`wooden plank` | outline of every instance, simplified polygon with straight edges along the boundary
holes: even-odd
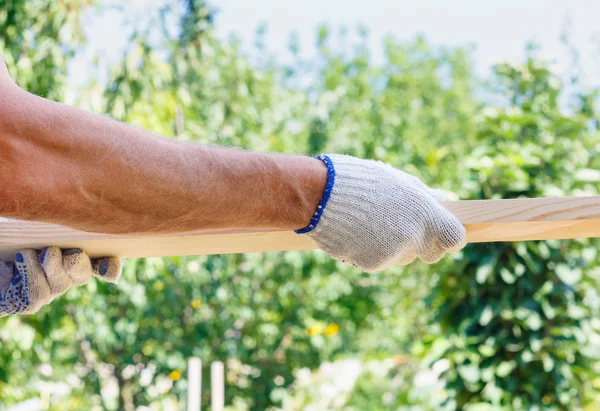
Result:
[[[131,235],[109,235],[83,232],[59,226],[33,222],[13,221],[9,222],[0,222],[0,258],[12,258],[19,248],[34,248],[39,249],[49,245],[55,245],[62,248],[83,248],[91,257],[116,256],[136,258],[141,257],[177,256],[214,254],[314,249],[315,245],[308,237],[285,231],[237,230],[204,231],[182,235],[141,236]]]
[[[275,251],[315,249],[315,245],[310,238],[287,231],[261,230],[220,230],[200,231],[183,235],[158,235],[154,236],[132,235],[110,235],[84,232],[49,224],[11,220],[0,222],[0,258],[13,258],[18,248],[41,248],[52,244],[64,248],[82,248],[92,256],[150,257]],[[467,229],[469,242],[519,241],[528,240],[600,237],[600,196],[583,197],[546,198],[501,200],[479,200],[448,202],[443,203],[445,207],[457,216]]]
[[[213,362],[211,365],[211,411],[223,411],[224,407],[224,391],[225,387],[224,382],[224,362]]]
[[[453,213],[466,226],[468,242],[486,242],[589,238],[600,237],[600,196],[549,198],[495,200],[477,200],[448,202],[444,203],[445,207]]]
[[[201,411],[202,376],[202,363],[200,358],[193,357],[188,360],[188,381],[187,404],[187,411]]]

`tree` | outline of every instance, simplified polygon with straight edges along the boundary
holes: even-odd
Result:
[[[409,45],[402,45],[390,39],[387,43],[388,61],[384,67],[370,66],[365,37],[357,47],[361,52],[354,56],[346,49],[334,54],[328,47],[328,38],[323,27],[321,37],[319,70],[308,73],[298,69],[309,65],[299,59],[291,66],[281,67],[271,61],[264,50],[257,51],[263,64],[255,68],[243,54],[239,42],[223,43],[206,31],[200,40],[189,43],[177,36],[165,60],[140,37],[140,43],[118,68],[108,92],[108,110],[118,118],[180,138],[260,150],[294,152],[340,151],[375,157],[397,163],[412,163],[420,176],[433,175],[431,167],[443,161],[449,165],[456,152],[440,147],[442,140],[451,143],[460,135],[462,145],[473,128],[465,123],[477,106],[469,97],[470,78],[466,52],[461,50],[437,52],[421,38]],[[403,290],[396,281],[400,268],[373,278],[309,253],[289,253],[267,256],[250,265],[242,277],[237,270],[244,261],[229,257],[210,257],[197,261],[204,278],[209,273],[216,278],[203,288],[205,298],[196,298],[208,312],[221,313],[219,319],[197,316],[190,319],[190,332],[177,339],[185,342],[167,349],[182,353],[177,362],[163,351],[163,344],[157,344],[158,354],[144,358],[139,356],[139,346],[132,346],[125,356],[141,358],[166,376],[190,354],[200,354],[206,362],[229,357],[230,363],[255,374],[250,377],[232,378],[228,396],[255,409],[262,409],[279,402],[277,391],[293,382],[293,371],[300,367],[313,367],[341,351],[351,352],[367,345],[354,343],[353,333],[380,328],[377,314],[384,308],[388,318],[401,307],[417,318],[410,292],[422,290],[416,281],[403,281]],[[178,286],[187,290],[178,299],[201,287],[196,278],[195,286],[188,285],[190,274],[176,276],[188,267],[179,263],[167,263],[160,277],[177,278],[177,282],[161,280],[166,290]],[[180,323],[156,321],[153,326],[156,341],[184,332]],[[410,336],[405,332],[387,336],[368,348],[396,350],[399,341],[407,346]],[[170,313],[158,318],[180,318],[189,307],[173,299],[159,309]],[[123,355],[119,344],[106,351],[92,343],[93,350],[110,365]],[[136,382],[118,382],[133,386],[139,397],[134,404],[143,404],[148,391]],[[295,86],[304,75],[313,75],[322,80],[304,89]],[[152,318],[146,312],[151,306],[142,306],[127,318]],[[100,307],[89,307],[107,314],[106,323],[119,320]],[[125,296],[115,314],[129,311]],[[437,72],[444,67],[450,78],[440,79]],[[263,304],[271,313],[260,323]],[[223,302],[211,295],[227,296]],[[248,282],[245,276],[263,281]],[[427,144],[418,144],[424,137]]]
[[[440,325],[441,334],[432,339],[428,348],[429,360],[449,359],[451,365],[446,374],[449,397],[446,405],[461,409],[485,403],[508,409],[574,409],[585,404],[594,380],[599,348],[592,342],[597,331],[598,288],[593,277],[598,244],[595,240],[480,244],[468,246],[453,268],[437,275],[430,308],[437,313],[434,321]],[[473,153],[464,163],[466,175],[462,198],[506,198],[574,195],[597,192],[598,166],[594,153],[598,135],[597,114],[588,103],[594,94],[579,94],[566,115],[559,99],[564,95],[560,81],[547,65],[535,58],[535,48],[530,47],[527,62],[523,66],[499,65],[494,69],[498,95],[506,102],[503,106],[485,108],[477,120],[477,142]]]
[[[15,80],[24,88],[41,96],[60,100],[67,80],[67,63],[74,55],[76,48],[83,43],[84,38],[79,19],[83,9],[93,4],[93,0],[67,0],[58,3],[44,0],[37,3],[34,7],[26,0],[0,0],[0,48]]]
[[[473,404],[503,390],[493,402],[517,407],[509,397],[526,404],[580,400],[579,388],[589,384],[590,367],[582,361],[591,354],[568,339],[586,337],[595,311],[595,288],[582,286],[590,277],[574,278],[596,256],[588,241],[546,242],[469,247],[457,262],[449,258],[430,268],[418,263],[371,276],[333,261],[319,251],[137,260],[128,261],[119,287],[95,282],[71,291],[35,316],[0,320],[0,397],[5,406],[38,395],[42,386],[46,409],[130,409],[143,405],[166,408],[184,399],[186,358],[197,354],[208,364],[215,359],[227,361],[227,403],[255,410],[278,406],[299,367],[316,368],[322,361],[352,355],[381,358],[409,351],[439,321],[444,334],[432,342],[429,358],[449,358],[453,366],[446,375],[455,404]],[[126,56],[111,69],[109,84],[79,89],[80,105],[173,138],[266,151],[302,153],[341,152],[383,160],[423,178],[427,183],[456,191],[464,198],[558,195],[595,190],[594,140],[598,128],[593,95],[583,95],[568,116],[560,111],[560,91],[550,71],[532,57],[524,68],[498,67],[498,95],[507,101],[505,108],[491,108],[477,96],[468,49],[438,49],[420,38],[404,43],[387,38],[383,63],[372,63],[365,29],[356,43],[343,31],[336,37],[326,25],[319,29],[316,58],[303,61],[297,42],[291,41],[292,64],[283,65],[264,48],[260,32],[250,59],[238,39],[222,41],[213,34],[211,13],[203,1],[165,2],[143,30],[134,32]],[[22,86],[60,100],[68,84],[65,71],[73,46],[82,40],[76,22],[85,2],[45,3],[37,9],[20,2],[0,2],[0,22],[10,66]],[[495,390],[469,378],[474,367],[486,379],[492,369]],[[382,390],[375,386],[372,392],[352,397],[357,405],[370,401]],[[538,402],[528,382],[547,382]],[[428,311],[424,299],[430,292],[428,278],[436,285]],[[548,341],[544,331],[563,335]],[[360,389],[369,390],[367,381],[361,380]],[[77,33],[76,42],[64,33]]]
[[[79,21],[80,11],[93,3],[88,0],[70,0],[58,2],[44,0],[36,2],[35,6],[24,0],[0,0],[0,49],[14,79],[22,86],[30,91],[45,97],[62,100],[67,78],[67,65],[77,46],[83,43],[82,31]],[[36,317],[0,319],[0,407],[25,399],[39,392],[36,368],[41,364],[51,362],[60,367],[65,357],[56,354],[61,351],[60,347],[51,340],[52,331],[60,329],[62,318],[51,315],[41,315]],[[59,372],[60,377],[67,375]],[[58,332],[67,332],[66,328]]]

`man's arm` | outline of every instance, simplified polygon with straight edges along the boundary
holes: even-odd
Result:
[[[249,153],[239,150],[209,147],[168,140],[120,123],[26,93],[11,82],[0,56],[0,215],[60,224],[88,231],[116,233],[175,233],[207,229],[230,228],[270,228],[296,230],[311,237],[320,248],[336,259],[347,261],[367,271],[375,271],[397,263],[407,264],[417,257],[428,263],[436,262],[447,252],[457,251],[466,244],[465,227],[438,202],[444,197],[415,177],[380,162],[341,155],[320,156],[318,160],[300,156]]]
[[[232,228],[257,228],[298,229],[308,225],[323,193],[327,178],[326,169],[321,161],[303,156],[252,153],[239,150],[204,146],[164,139],[119,122],[29,94],[11,84],[0,85],[0,216],[54,223],[88,231],[114,233],[174,233],[205,229]]]

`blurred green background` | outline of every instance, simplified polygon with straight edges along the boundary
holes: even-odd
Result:
[[[128,260],[119,287],[96,282],[71,291],[33,317],[0,318],[0,409],[34,410],[185,410],[187,358],[199,355],[208,377],[211,360],[226,363],[226,406],[232,410],[571,410],[600,408],[600,314],[598,240],[586,240],[477,244],[432,266],[416,263],[368,275],[317,252],[297,252],[135,260]],[[335,30],[325,24],[318,28],[311,58],[305,58],[296,37],[289,39],[289,61],[283,62],[265,47],[266,30],[257,30],[251,57],[236,37],[225,40],[215,34],[214,10],[201,0],[166,1],[149,10],[144,24],[135,24],[122,57],[115,63],[98,54],[87,67],[93,75],[83,84],[73,81],[69,63],[87,47],[81,17],[91,9],[120,8],[119,2],[108,5],[91,0],[0,0],[0,47],[15,81],[31,92],[112,117],[173,138],[265,151],[314,154],[336,152],[383,160],[463,199],[534,197],[597,194],[600,181],[600,146],[598,85],[582,81],[577,49],[564,34],[565,70],[557,73],[534,44],[525,45],[524,61],[496,65],[484,79],[475,70],[471,47],[436,47],[420,36],[410,41],[383,40],[383,57],[374,62],[366,29]],[[205,376],[202,405],[209,408],[210,388]]]

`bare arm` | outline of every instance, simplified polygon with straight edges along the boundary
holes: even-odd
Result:
[[[235,228],[260,228],[299,229],[308,224],[322,196],[327,177],[324,165],[318,160],[302,156],[251,153],[239,150],[204,146],[164,139],[124,124],[26,93],[11,83],[0,60],[0,216],[54,223],[89,231],[116,233],[175,233],[202,229]]]
[[[0,216],[55,223],[89,231],[113,233],[180,233],[203,229],[250,228],[304,229],[298,232],[310,236],[320,248],[334,258],[349,262],[366,271],[380,270],[396,263],[407,264],[417,257],[428,263],[436,262],[447,252],[457,251],[466,244],[465,230],[458,220],[439,204],[440,193],[428,187],[417,178],[383,163],[341,155],[323,155],[318,160],[306,157],[263,154],[189,144],[165,139],[123,124],[29,94],[11,81],[0,54]],[[90,259],[81,249],[62,250],[49,246],[42,251],[22,250],[9,265],[0,262],[0,316],[34,312],[73,285],[83,284],[93,275],[116,283],[121,269],[119,258]]]

